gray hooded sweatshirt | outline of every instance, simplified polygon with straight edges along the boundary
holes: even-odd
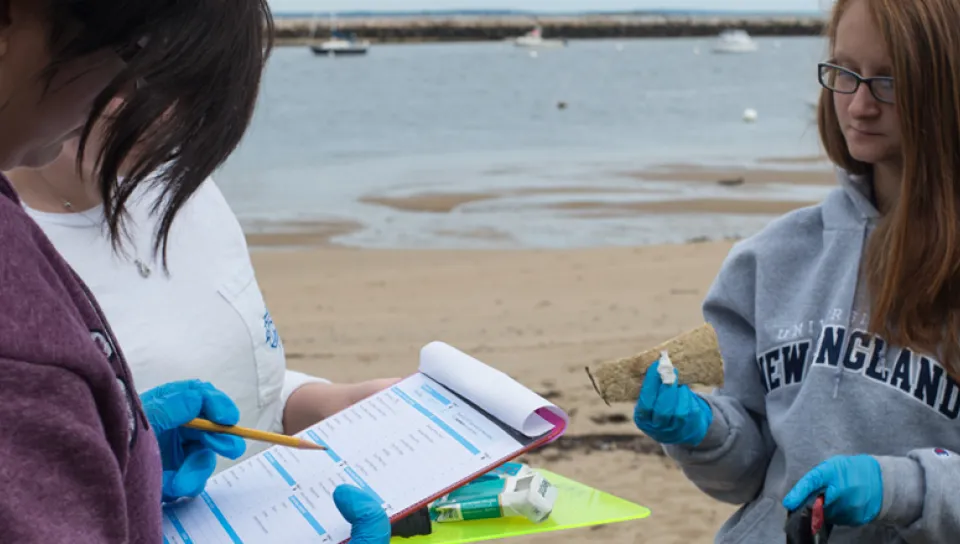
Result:
[[[724,362],[725,386],[705,396],[715,414],[705,439],[698,447],[666,446],[667,454],[679,462],[686,475],[703,491],[721,501],[744,505],[721,527],[716,543],[784,543],[785,510],[781,500],[808,471],[834,455],[873,454],[883,470],[883,503],[876,521],[861,528],[835,527],[830,543],[960,543],[960,387],[932,356],[891,345],[866,333],[869,311],[867,298],[858,280],[864,245],[879,215],[871,200],[868,180],[839,172],[840,185],[819,205],[794,211],[772,222],[761,233],[734,245],[703,305],[704,319],[716,328]]]

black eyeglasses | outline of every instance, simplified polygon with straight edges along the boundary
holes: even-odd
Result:
[[[818,63],[819,83],[825,88],[833,92],[843,94],[855,94],[859,89],[860,83],[866,83],[873,97],[882,103],[895,104],[894,77],[872,77],[866,78],[848,69],[829,63]]]

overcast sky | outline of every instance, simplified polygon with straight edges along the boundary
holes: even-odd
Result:
[[[277,12],[292,11],[319,12],[357,10],[385,10],[398,11],[432,9],[520,9],[544,11],[607,10],[650,9],[662,8],[677,9],[781,11],[813,11],[830,0],[269,0],[273,10]]]

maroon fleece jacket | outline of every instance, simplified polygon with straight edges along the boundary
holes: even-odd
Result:
[[[157,443],[144,415],[128,367],[96,302],[76,275],[23,210],[9,182],[0,175],[0,486],[0,542],[59,543],[156,543],[161,541],[161,466]]]

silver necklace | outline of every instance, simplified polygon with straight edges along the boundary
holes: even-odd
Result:
[[[82,213],[76,211],[73,206],[72,202],[60,196],[53,183],[50,182],[43,173],[38,171],[38,177],[42,180],[44,184],[54,197],[61,201],[64,208],[70,213]],[[136,267],[140,276],[145,279],[149,278],[152,273],[150,266],[138,256],[135,256],[133,263]],[[98,226],[96,223],[82,215],[92,226]]]
[[[149,278],[152,273],[151,268],[141,259],[138,256],[134,258],[134,264],[136,267],[140,276],[145,279]],[[72,213],[80,213],[75,211],[71,202],[61,198],[62,203],[65,209]],[[91,225],[95,225],[91,221]]]

